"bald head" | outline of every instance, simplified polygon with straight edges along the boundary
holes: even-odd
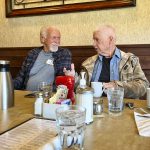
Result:
[[[93,33],[93,38],[94,42],[93,45],[97,52],[99,54],[106,57],[111,57],[113,54],[115,50],[116,38],[115,29],[112,27],[108,25],[104,25],[106,26],[102,26],[96,29]]]

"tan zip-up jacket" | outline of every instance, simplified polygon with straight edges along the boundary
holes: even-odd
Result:
[[[116,81],[117,85],[123,87],[125,92],[124,95],[127,98],[135,98],[135,99],[139,98],[145,94],[146,92],[146,88],[149,87],[149,83],[145,76],[145,75],[141,68],[138,57],[131,53],[126,53],[122,51],[120,51],[121,53],[121,59],[119,67],[119,81]],[[95,63],[95,62],[97,59],[98,55],[93,55],[95,56],[90,57],[82,63],[82,66],[87,70],[89,78],[89,83],[91,80],[91,79]]]

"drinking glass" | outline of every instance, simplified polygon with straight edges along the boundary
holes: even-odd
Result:
[[[44,96],[47,95],[50,97],[52,93],[52,85],[47,83],[48,82],[40,82],[38,85],[38,90],[43,93]]]
[[[47,82],[40,82],[38,85],[38,90],[42,92],[43,91],[47,88],[48,84]]]
[[[83,150],[84,137],[85,125],[85,119],[86,111],[84,107],[73,105],[65,105],[67,106],[62,106],[56,109],[56,118],[58,133],[59,138],[61,146],[62,149],[65,150],[70,150],[68,149],[75,150]]]
[[[112,116],[117,116],[122,114],[123,108],[124,91],[124,89],[120,87],[115,87],[117,88],[108,88],[107,90],[108,106],[109,114],[114,115]]]

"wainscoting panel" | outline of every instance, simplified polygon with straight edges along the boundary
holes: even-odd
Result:
[[[8,60],[11,62],[10,65],[10,70],[13,78],[16,76],[22,64],[22,63],[26,56],[29,51],[30,50],[34,48],[32,47],[12,47],[14,48],[8,47],[10,48],[0,48],[0,60]],[[150,44],[138,44],[140,45],[135,44],[137,45],[118,45],[117,47],[126,52],[130,52],[136,54],[134,55],[138,56],[141,64],[141,66],[145,74],[149,81],[150,81]],[[96,54],[96,52],[92,46],[64,46],[67,48],[72,52],[72,60],[75,65],[75,68],[78,73],[80,70],[81,63],[87,58],[95,54]]]

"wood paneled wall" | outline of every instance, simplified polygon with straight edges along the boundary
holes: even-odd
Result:
[[[10,70],[13,78],[14,78],[18,72],[22,64],[22,63],[26,56],[29,51],[30,50],[34,48],[32,47],[15,47],[11,48],[0,48],[0,60],[8,60],[11,62],[10,67],[11,65]],[[139,57],[142,68],[145,73],[145,74],[149,81],[150,81],[150,44],[142,44],[138,45],[118,45],[117,47],[126,52],[130,52],[135,54],[135,55]],[[73,62],[77,71],[78,72],[79,72],[81,64],[86,58],[96,54],[96,53],[93,47],[91,46],[65,46],[72,52],[72,56]]]

